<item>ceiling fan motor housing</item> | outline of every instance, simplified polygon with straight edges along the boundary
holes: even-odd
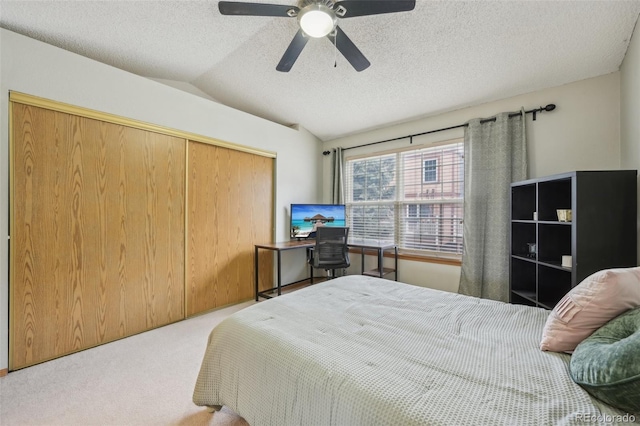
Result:
[[[316,2],[304,6],[298,13],[297,19],[300,27],[306,35],[316,38],[324,37],[334,31],[337,24],[337,19],[336,14],[333,9],[322,2]]]

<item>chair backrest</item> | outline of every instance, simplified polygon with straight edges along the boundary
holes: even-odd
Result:
[[[323,226],[317,228],[316,241],[313,258],[313,265],[315,268],[330,269],[335,269],[346,268],[350,266],[347,243],[349,227],[339,227]]]

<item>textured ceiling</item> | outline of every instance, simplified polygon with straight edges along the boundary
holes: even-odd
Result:
[[[0,26],[130,72],[154,79],[176,81],[179,88],[189,83],[219,102],[284,125],[300,124],[324,141],[350,134],[614,72],[619,69],[640,13],[640,0],[472,1],[417,0],[415,11],[344,19],[338,23],[373,65],[360,73],[356,72],[327,39],[311,39],[289,73],[277,72],[275,68],[298,28],[297,19],[219,15],[216,1],[18,1],[0,0]],[[297,4],[296,0],[253,0],[258,3]]]

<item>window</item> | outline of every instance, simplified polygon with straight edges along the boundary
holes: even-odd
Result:
[[[423,253],[439,253],[462,254],[462,221],[464,186],[464,153],[462,139],[457,139],[440,145],[347,159],[345,166],[345,176],[347,216],[351,236],[356,238],[393,239],[401,249]]]
[[[437,159],[425,159],[423,165],[423,177],[424,175],[423,183],[433,183],[437,181]]]

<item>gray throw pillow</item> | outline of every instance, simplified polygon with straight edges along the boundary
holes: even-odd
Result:
[[[640,414],[640,307],[629,311],[608,322],[579,344],[573,353],[570,363],[570,373],[573,380],[593,396],[619,409],[631,414]]]

